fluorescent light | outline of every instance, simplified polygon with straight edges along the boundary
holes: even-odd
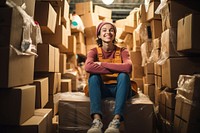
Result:
[[[113,0],[102,0],[104,4],[109,5],[113,3],[115,1]]]

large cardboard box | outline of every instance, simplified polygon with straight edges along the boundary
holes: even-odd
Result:
[[[52,45],[48,44],[40,44],[37,46],[37,50],[38,56],[35,60],[35,71],[37,72],[41,71],[42,73],[42,71],[47,72],[55,72],[55,53],[54,49],[55,49]]]
[[[71,129],[81,131],[89,129],[91,125],[90,124],[92,121],[90,114],[90,104],[89,97],[85,97],[84,93],[77,92],[73,92],[75,93],[65,93],[61,94],[61,99],[59,103],[59,130],[69,130]],[[125,132],[126,133],[130,133],[134,132],[143,133],[152,133],[155,131],[154,126],[154,118],[153,103],[144,94],[140,93],[138,96],[134,97],[127,101],[125,108],[124,115],[125,120],[124,123],[124,129],[121,130]],[[113,111],[115,102],[113,98],[107,98],[103,100],[102,101],[103,121],[104,125],[103,130],[107,127],[109,123],[112,119],[113,115],[112,116]],[[142,124],[146,128],[140,128]]]
[[[21,55],[17,55],[16,51],[12,48],[8,47],[0,47],[0,74],[0,88],[7,88],[12,87],[19,86],[32,83],[33,82],[34,72],[34,64],[35,56],[31,55],[29,56]]]
[[[160,14],[155,14],[155,12],[157,8],[160,3],[161,2],[150,2],[148,8],[148,10],[146,16],[146,20],[149,21],[153,19],[161,19],[161,18]]]
[[[165,63],[162,66],[162,85],[171,88],[177,88],[178,84],[177,83],[179,76],[179,75],[184,74],[190,74],[199,73],[200,71],[200,61],[199,63],[200,58],[198,57],[182,57],[178,58],[171,58],[167,59]]]
[[[182,96],[181,95],[177,95],[176,98],[175,113],[175,115],[179,117],[185,121],[192,124],[196,124],[199,123],[200,116],[199,112],[200,108],[200,104],[199,103],[195,103],[195,101],[193,101],[186,99]]]
[[[29,119],[20,125],[18,126],[6,125],[0,126],[0,129],[2,133],[52,133],[52,110],[50,109],[36,109],[33,116]]]
[[[112,10],[111,9],[96,5],[95,5],[94,9],[94,13],[97,14],[97,17],[98,15],[100,19],[105,18],[111,18],[112,14]]]
[[[36,93],[35,104],[35,108],[42,108],[46,105],[48,101],[49,90],[48,81],[49,83],[48,78],[48,77],[45,78],[35,79],[33,85],[37,86],[36,87]]]
[[[39,24],[41,28],[41,31],[42,33],[53,34],[55,33],[56,25],[56,19],[58,16],[56,12],[50,3],[37,1],[35,5],[36,5],[35,10],[35,14],[34,18]]]
[[[67,55],[63,53],[60,53],[60,57],[59,68],[60,66],[59,72],[62,74],[66,73],[67,68],[66,67],[67,59]]]
[[[21,86],[13,88],[7,89],[0,89],[0,106],[2,107],[0,111],[0,124],[3,125],[19,125],[23,123],[34,115],[35,105],[35,92],[36,94],[35,86],[33,85],[24,85],[26,86]]]
[[[177,94],[179,94],[183,96],[187,99],[191,100],[192,101],[200,101],[200,97],[199,92],[200,94],[200,89],[198,89],[200,85],[200,75],[198,74],[196,75],[180,75],[179,78],[178,83]]]
[[[199,123],[195,124],[192,124],[181,119],[180,117],[176,116],[174,118],[174,128],[173,132],[176,133],[190,133],[188,132],[193,133],[199,133],[200,131],[200,124]]]
[[[73,34],[72,36],[68,36],[68,45],[67,54],[76,54],[76,50],[77,46],[76,43],[77,45],[76,38]]]
[[[82,15],[86,13],[92,13],[93,11],[93,1],[90,1],[86,2],[80,2],[75,4],[76,14],[78,15]]]
[[[177,51],[182,51],[189,52],[200,53],[199,37],[200,37],[199,33],[200,27],[199,23],[200,21],[200,14],[191,14],[183,18],[178,21],[177,41]]]
[[[59,92],[59,91],[61,88],[61,73],[53,72],[35,72],[34,78],[37,79],[44,78],[48,77],[49,81],[48,80],[49,85],[48,83],[49,89],[49,94],[54,94],[58,92]]]
[[[176,1],[168,1],[166,5],[160,10],[162,21],[162,26],[163,31],[170,28],[177,28],[178,23],[178,19],[179,20],[187,15],[191,13],[196,13],[198,12],[194,10],[188,6]],[[194,0],[193,4],[196,4]],[[192,3],[191,1],[190,6]]]
[[[99,21],[98,14],[94,13],[85,13],[81,18],[85,27],[85,28],[95,26],[99,24]]]
[[[56,27],[55,34],[42,34],[43,43],[51,44],[52,45],[58,48],[59,48],[60,52],[63,53],[67,52],[68,44],[68,35],[66,34],[67,32],[67,30],[64,25],[57,25]]]

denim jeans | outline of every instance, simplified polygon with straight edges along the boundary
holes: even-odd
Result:
[[[89,82],[89,86],[90,104],[90,112],[92,119],[94,114],[98,114],[102,117],[101,105],[101,101],[102,99],[107,97],[111,97],[115,98],[115,106],[114,110],[113,115],[116,115],[117,114],[121,116],[121,122],[123,119],[123,112],[126,101],[126,100],[132,96],[132,93],[130,79],[129,75],[126,73],[119,73],[117,79],[117,83],[115,84],[104,84],[99,74],[91,74],[88,81]]]

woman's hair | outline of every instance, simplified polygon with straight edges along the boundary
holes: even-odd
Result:
[[[103,25],[108,24],[112,25],[115,33],[116,35],[117,30],[115,25],[109,22],[101,22],[97,27],[96,33],[97,37],[96,41],[98,46],[101,47],[102,45],[102,39],[98,37],[100,35],[101,27],[102,29]],[[116,41],[116,39],[114,39],[113,42],[114,44]]]

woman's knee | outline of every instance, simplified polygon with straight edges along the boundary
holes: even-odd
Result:
[[[129,75],[126,73],[119,73],[118,78],[118,79],[122,80],[123,79],[128,80],[126,79],[130,79]]]
[[[99,74],[92,74],[91,76],[90,74],[89,81],[90,82],[95,82],[99,80],[101,80],[101,78]]]

